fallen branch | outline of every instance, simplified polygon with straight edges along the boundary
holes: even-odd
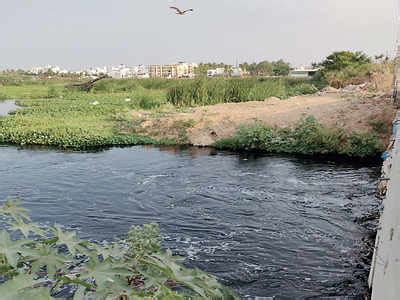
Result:
[[[110,77],[107,75],[103,75],[99,77],[98,77],[87,82],[81,83],[70,84],[66,86],[66,88],[71,89],[77,89],[83,91],[89,92],[93,88],[95,83],[99,81]]]

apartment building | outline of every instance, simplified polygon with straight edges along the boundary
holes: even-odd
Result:
[[[195,77],[195,69],[198,65],[194,63],[188,63],[180,62],[176,64],[160,65],[150,65],[148,68],[149,74],[151,78],[191,78]]]

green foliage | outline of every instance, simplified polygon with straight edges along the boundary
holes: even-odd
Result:
[[[155,144],[159,142],[147,137],[122,133],[119,129],[118,122],[115,117],[118,113],[124,113],[144,107],[150,109],[160,107],[164,104],[159,92],[147,93],[140,90],[127,94],[98,94],[66,92],[63,98],[52,99],[24,100],[18,101],[19,106],[24,106],[24,110],[18,110],[15,114],[0,119],[0,143],[6,143],[24,145],[45,145],[66,148],[84,149],[102,146],[146,144]],[[129,98],[129,103],[125,100]]]
[[[353,67],[367,64],[371,63],[371,59],[365,54],[361,52],[342,51],[338,51],[333,53],[326,58],[320,65],[324,68],[325,71],[339,71],[349,67]]]
[[[336,71],[327,71],[322,74],[326,79],[330,86],[337,88],[342,88],[350,84],[361,84],[367,82],[371,79],[371,76],[375,70],[375,65],[371,64],[365,64],[359,65],[349,66],[343,69]]]
[[[196,69],[195,70],[196,75],[199,76],[206,76],[209,69],[223,68],[227,74],[230,72],[231,68],[231,66],[221,62],[222,63],[200,63]]]
[[[137,257],[142,257],[145,255],[152,254],[161,251],[161,239],[159,226],[156,224],[145,224],[143,227],[137,226],[132,227],[128,233],[127,241],[129,242],[130,246],[129,250],[132,256]]]
[[[45,287],[41,287],[33,288],[32,287],[35,283],[34,276],[26,274],[22,274],[16,276],[4,283],[0,285],[0,294],[3,299],[12,300],[20,300],[24,299],[35,300],[49,300],[54,299],[50,295],[50,289]]]
[[[273,69],[273,74],[276,76],[286,76],[289,74],[290,70],[290,64],[283,61],[284,60],[279,60],[277,61],[272,63]]]
[[[160,233],[157,225],[152,224],[141,227],[132,227],[126,240],[119,240],[112,243],[93,243],[79,239],[74,232],[63,231],[59,226],[52,228],[43,227],[46,234],[40,235],[33,233],[24,239],[12,238],[7,230],[0,231],[0,274],[6,281],[0,285],[1,298],[14,300],[21,299],[44,300],[54,299],[55,293],[61,287],[69,287],[74,293],[73,300],[90,299],[225,299],[240,299],[233,291],[223,286],[213,277],[199,270],[189,269],[182,266],[182,259],[173,256],[171,252],[162,250]],[[30,220],[25,211],[19,206],[19,202],[8,200],[0,211],[0,222],[9,223],[16,219]],[[27,226],[38,227],[36,224],[29,222]],[[14,231],[13,227],[8,230]]]
[[[252,63],[250,64],[246,62],[239,65],[244,70],[248,71],[252,76],[286,76],[289,74],[290,68],[290,64],[282,60],[277,60],[279,61],[262,61],[258,63]]]
[[[333,129],[327,128],[318,123],[313,117],[307,117],[299,122],[295,128],[291,129],[286,128],[284,129],[266,126],[258,122],[250,126],[242,126],[238,131],[234,137],[218,141],[215,146],[221,149],[226,149],[252,151],[261,151],[271,153],[291,153],[309,155],[321,154],[342,155],[353,157],[369,157],[376,156],[385,149],[379,139],[376,135],[368,133],[353,133],[349,134],[339,129]]]
[[[276,78],[214,79],[201,78],[194,80],[138,79],[108,79],[97,82],[90,93],[75,91],[64,88],[69,83],[65,80],[47,80],[19,79],[0,87],[0,93],[4,93],[9,98],[19,99],[16,104],[25,107],[9,116],[0,118],[0,144],[37,145],[53,146],[61,148],[84,149],[121,145],[154,144],[171,144],[171,140],[163,139],[157,140],[140,135],[140,130],[131,130],[135,125],[129,113],[134,110],[159,110],[170,109],[172,105],[180,107],[255,100],[262,100],[273,96],[283,98],[301,94],[308,94],[317,91],[312,82],[304,80],[285,78]],[[179,143],[187,142],[186,130],[181,130],[177,139]],[[122,115],[129,117],[121,119]],[[130,125],[126,126],[129,121]]]
[[[370,119],[369,124],[372,128],[377,134],[386,134],[390,133],[392,125],[392,124],[389,123],[383,120],[375,119],[377,120],[371,120]]]
[[[341,51],[337,52],[334,52],[318,65],[322,69],[316,76],[321,82],[326,81],[330,85],[336,88],[341,88],[350,84],[360,84],[370,80],[371,75],[375,72],[378,65],[373,63],[370,57],[361,52]]]

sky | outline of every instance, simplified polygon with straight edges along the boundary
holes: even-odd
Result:
[[[0,69],[15,68],[27,68],[49,64],[71,69],[78,69],[95,66],[127,64],[128,65],[170,63],[179,61],[236,63],[283,59],[295,66],[304,65],[319,61],[333,51],[342,50],[360,50],[372,55],[383,53],[392,55],[395,49],[399,6],[396,0],[125,0],[2,0],[0,12]],[[168,7],[172,5],[184,8],[194,8],[194,13],[179,17]]]

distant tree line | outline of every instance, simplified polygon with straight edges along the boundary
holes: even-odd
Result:
[[[196,69],[196,75],[201,75],[205,76],[207,75],[207,71],[211,69],[222,68],[224,68],[225,72],[228,73],[231,71],[232,66],[224,63],[200,63]]]
[[[245,62],[240,64],[239,66],[242,70],[247,72],[251,76],[288,76],[290,69],[290,64],[282,60],[276,61],[263,61],[256,63],[257,62],[251,63]],[[226,73],[228,74],[231,72],[232,66],[224,63],[200,63],[196,71],[197,75],[206,75],[208,69],[224,68]]]
[[[240,64],[240,67],[244,70],[248,71],[250,75],[255,76],[286,76],[289,74],[290,70],[290,63],[286,62],[281,59],[282,60],[274,61],[262,61],[258,63],[254,63],[256,62],[250,64],[246,62]]]

